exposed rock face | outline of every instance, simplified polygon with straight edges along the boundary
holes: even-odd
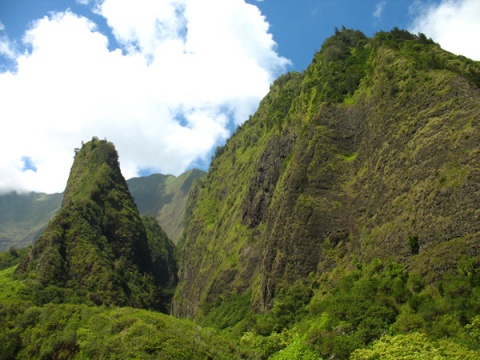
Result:
[[[291,151],[294,143],[294,136],[283,135],[285,136],[272,136],[269,140],[264,153],[263,152],[254,171],[254,177],[243,205],[244,210],[243,223],[251,228],[258,226],[262,220],[266,218],[268,209],[270,205],[275,188],[281,173],[283,163]]]
[[[155,273],[145,228],[119,168],[117,153],[112,143],[94,138],[91,142],[85,144],[76,154],[65,192],[61,208],[34,245],[30,254],[17,268],[17,274],[33,274],[35,285],[44,298],[39,301],[51,301],[49,297],[54,289],[66,301],[85,301],[100,304],[109,304],[162,309],[160,293],[155,281]]]
[[[290,73],[277,80],[255,114],[232,137],[217,155],[202,185],[195,193],[194,203],[188,217],[179,284],[173,306],[176,315],[194,317],[209,311],[224,298],[249,291],[252,305],[258,311],[267,311],[279,290],[294,283],[297,279],[318,278],[339,267],[349,267],[354,262],[391,257],[423,275],[429,281],[435,281],[463,255],[479,255],[480,234],[480,67],[478,63],[443,51],[435,43],[397,30],[368,39],[357,32],[343,30],[327,41],[304,74]]]

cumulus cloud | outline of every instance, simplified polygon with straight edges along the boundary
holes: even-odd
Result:
[[[5,124],[0,134],[0,192],[29,190],[49,192],[63,191],[73,159],[74,148],[95,136],[114,142],[119,153],[122,172],[126,178],[137,176],[142,169],[164,173],[180,174],[196,161],[206,161],[213,148],[228,137],[230,128],[245,121],[268,91],[270,84],[290,63],[278,55],[266,21],[257,8],[240,0],[168,0],[164,1],[142,0],[134,2],[123,0],[106,0],[95,4],[95,12],[104,17],[117,43],[114,47],[94,22],[69,11],[51,14],[33,23],[22,40],[27,51],[16,57],[16,70],[0,73],[0,117]]]
[[[478,34],[480,34],[480,2],[477,0],[443,0],[437,4],[425,4],[417,0],[415,1],[410,10],[415,19],[410,27],[410,31],[414,33],[422,32],[439,44],[445,49],[456,54],[460,54],[471,58],[475,60],[480,60],[480,48],[478,45]]]

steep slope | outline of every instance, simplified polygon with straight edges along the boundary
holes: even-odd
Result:
[[[153,269],[153,273],[157,285],[160,286],[165,297],[165,302],[169,303],[178,282],[178,267],[179,253],[174,243],[169,239],[167,235],[160,226],[154,217],[148,216],[143,216],[142,218],[147,234],[148,245],[150,250]]]
[[[134,178],[127,180],[127,184],[132,195],[138,207],[140,214],[154,216],[167,235],[174,243],[178,243],[183,230],[185,209],[188,196],[191,186],[196,179],[204,178],[205,172],[197,169],[193,169],[182,174],[177,177],[170,175],[154,174],[147,177]]]
[[[14,246],[18,248],[27,246],[33,243],[40,234],[59,208],[62,200],[63,194],[50,194],[38,193],[18,194],[14,192],[6,194],[0,196],[0,251],[6,251],[10,246]]]
[[[205,174],[203,170],[193,169],[182,174],[177,177],[170,175],[155,174],[145,177],[134,178],[127,180],[127,185],[133,197],[141,215],[148,215],[155,216],[160,225],[170,239],[177,244],[183,231],[185,208],[190,188],[195,180],[203,178]],[[25,194],[9,193],[0,196],[0,251],[5,251],[12,246],[18,248],[24,247],[33,243],[43,231],[45,227],[59,209],[63,198],[63,193],[54,194],[32,193]]]
[[[416,36],[397,29],[368,39],[361,32],[343,29],[325,42],[304,74],[289,73],[276,81],[256,112],[217,153],[210,170],[201,187],[192,194],[194,201],[186,228],[186,236],[174,309],[176,315],[202,318],[226,300],[247,293],[246,302],[262,313],[271,308],[274,299],[297,280],[333,284],[336,273],[368,263],[375,258],[392,259],[404,264],[410,273],[420,274],[428,283],[435,283],[448,271],[454,271],[459,260],[466,256],[478,259],[480,232],[480,64],[446,52],[422,35]]]
[[[61,208],[34,245],[29,255],[17,268],[16,274],[35,278],[31,288],[41,296],[40,302],[50,302],[60,295],[60,300],[71,301],[85,301],[100,304],[130,305],[136,307],[161,308],[160,298],[155,281],[152,259],[145,228],[119,168],[117,153],[112,143],[94,138],[83,146],[76,154],[65,192]]]

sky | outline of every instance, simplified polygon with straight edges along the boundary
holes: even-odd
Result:
[[[416,33],[421,32],[451,52],[480,61],[480,0],[161,0],[0,0],[0,193],[34,191],[51,193],[63,191],[73,162],[74,149],[94,136],[114,142],[118,152],[123,175],[127,178],[157,173],[178,175],[194,167],[207,170],[215,148],[223,144],[233,131],[253,114],[274,80],[285,72],[305,70],[323,42],[342,26],[360,30],[370,37],[380,30],[390,31],[395,26]]]

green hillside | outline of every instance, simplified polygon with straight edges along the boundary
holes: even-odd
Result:
[[[275,81],[255,112],[216,153],[208,173],[202,180],[188,173],[178,186],[170,176],[153,176],[133,181],[135,203],[120,173],[114,144],[96,139],[84,145],[75,158],[62,207],[30,250],[10,249],[0,255],[0,353],[4,358],[221,359],[480,359],[480,101],[480,63],[447,52],[421,34],[414,35],[396,28],[369,38],[358,31],[342,28],[324,43],[305,72],[285,74]],[[184,205],[185,229],[176,247],[158,223],[157,201],[168,192],[162,203],[180,203],[174,198],[176,193],[190,194]],[[150,216],[141,218],[136,206]]]
[[[27,283],[12,279],[13,267],[0,271],[0,359],[167,359],[238,359],[242,358],[232,342],[219,336],[209,329],[203,329],[192,322],[178,319],[158,312],[128,307],[111,307],[80,304],[64,304],[50,303],[40,306],[33,304],[25,293]]]
[[[145,177],[134,178],[127,180],[127,184],[141,215],[150,215],[155,217],[170,239],[177,244],[183,231],[184,214],[190,188],[195,180],[203,178],[205,172],[197,169],[193,169],[178,176],[155,174]],[[22,248],[33,243],[43,231],[45,227],[59,209],[63,198],[63,193],[54,194],[32,193],[25,194],[9,193],[0,196],[0,251],[5,251],[10,247]]]
[[[127,180],[127,184],[141,214],[146,215],[154,216],[162,228],[174,243],[178,243],[183,231],[186,202],[187,202],[189,191],[196,179],[200,179],[205,176],[205,172],[197,169],[193,169],[178,176],[155,174],[145,177],[134,178]]]
[[[277,79],[253,116],[220,148],[189,212],[179,282],[174,303],[174,314],[233,331],[250,331],[255,335],[268,337],[285,332],[326,358],[346,358],[353,349],[365,346],[385,334],[398,334],[419,331],[435,339],[449,337],[468,338],[464,327],[479,313],[476,276],[479,262],[480,210],[480,63],[445,52],[431,40],[397,29],[368,38],[358,31],[343,29],[326,41],[304,73],[289,73]]]
[[[11,246],[21,248],[32,244],[36,238],[40,235],[46,225],[58,210],[64,194],[47,194],[39,193],[17,194],[17,192],[0,195],[0,251],[5,251]]]

